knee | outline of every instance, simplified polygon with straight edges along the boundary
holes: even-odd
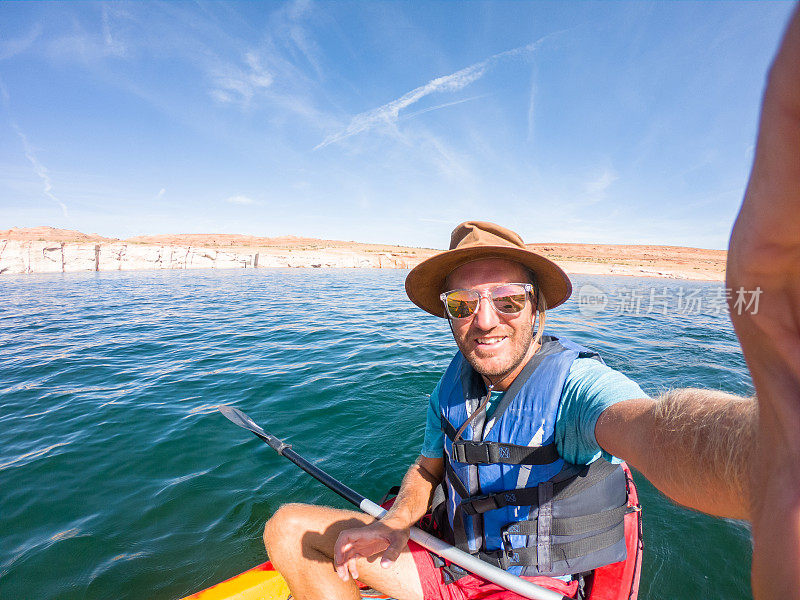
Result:
[[[268,555],[272,558],[282,550],[286,550],[294,546],[298,549],[304,534],[309,528],[308,512],[310,507],[302,504],[285,504],[279,508],[265,524],[263,538]]]

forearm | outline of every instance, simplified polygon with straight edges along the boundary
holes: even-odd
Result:
[[[758,413],[756,401],[716,391],[693,389],[678,389],[669,392],[658,399],[654,408],[654,434],[648,468],[661,483],[667,494],[681,504],[715,515],[737,518],[748,518],[750,514],[751,496],[750,474],[753,463]]]
[[[652,482],[661,492],[682,505],[714,515],[735,518],[749,518],[751,493],[750,476],[754,450],[757,421],[757,406],[755,400],[715,391],[695,389],[680,389],[671,391],[654,400],[641,400],[625,402],[611,407],[601,415],[596,428],[598,442],[607,451],[626,460]]]
[[[726,278],[729,289],[761,290],[759,311],[740,311],[731,306],[731,318],[753,378],[761,408],[761,438],[771,460],[786,463],[779,467],[785,480],[793,473],[795,485],[800,486],[800,306],[798,302],[800,295],[800,11],[796,10],[770,72],[764,97],[755,159],[745,198],[732,233]]]
[[[756,598],[796,597],[800,584],[800,266],[800,104],[800,11],[796,10],[771,69],[763,101],[756,155],[745,198],[731,236],[726,281],[729,288],[762,291],[758,313],[731,309],[731,318],[749,367],[759,400],[759,421],[753,487],[759,493],[754,496],[752,516],[754,545],[753,564],[753,591]]]
[[[420,456],[407,472],[403,479],[399,493],[392,506],[381,521],[396,527],[409,527],[421,519],[429,509],[434,489],[442,479],[441,459],[430,459]]]

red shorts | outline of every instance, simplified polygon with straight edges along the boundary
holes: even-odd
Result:
[[[409,541],[408,546],[413,556],[422,586],[424,600],[525,600],[525,598],[481,577],[470,574],[462,577],[448,584],[444,580],[442,569],[436,567],[430,552],[413,541]],[[546,577],[523,577],[525,579],[558,592],[565,596],[572,597],[577,593],[578,581],[566,582]]]

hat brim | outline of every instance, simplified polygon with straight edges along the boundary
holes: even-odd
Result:
[[[505,246],[481,246],[449,250],[438,254],[422,262],[410,271],[405,281],[405,289],[410,300],[420,308],[437,317],[445,318],[444,306],[440,299],[446,277],[461,265],[481,259],[496,258],[517,262],[528,268],[535,274],[537,285],[546,302],[547,309],[553,308],[565,302],[571,296],[572,286],[570,279],[560,267],[550,260],[531,251]]]

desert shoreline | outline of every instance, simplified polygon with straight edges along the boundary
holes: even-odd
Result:
[[[14,228],[0,232],[0,275],[92,271],[179,269],[282,268],[376,268],[409,269],[442,250],[436,249],[294,237],[265,238],[228,234],[192,234],[140,237],[123,240],[46,227],[24,229]],[[669,246],[550,243],[532,243],[527,247],[554,261],[569,274],[626,276],[708,281],[725,281],[726,251]]]

